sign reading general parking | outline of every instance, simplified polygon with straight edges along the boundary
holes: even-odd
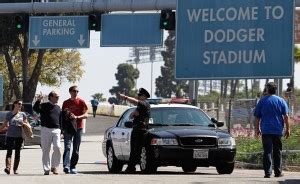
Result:
[[[88,21],[88,16],[38,16],[36,17],[30,17],[29,24],[29,48],[33,49],[44,48],[89,48],[90,40],[89,36]]]
[[[223,79],[246,78],[282,78],[292,76],[293,68],[293,51],[294,47],[293,40],[293,24],[294,0],[245,0],[241,1],[231,0],[178,0],[177,6],[176,45],[176,52],[175,75],[177,79]]]
[[[118,47],[119,46],[125,47],[126,46],[151,46],[162,45],[163,37],[163,32],[160,28],[160,14],[156,13],[124,13],[120,14],[102,14],[101,21],[101,41],[100,45],[103,47],[108,46],[106,47],[114,46]]]

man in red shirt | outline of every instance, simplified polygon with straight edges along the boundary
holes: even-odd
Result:
[[[88,110],[86,103],[81,99],[77,96],[79,91],[77,86],[72,86],[69,88],[69,92],[71,96],[72,97],[63,102],[62,111],[66,110],[70,111],[70,118],[75,119],[76,119],[77,123],[76,131],[75,132],[71,130],[63,130],[64,138],[64,147],[63,162],[64,172],[66,173],[77,174],[76,166],[78,162],[79,156],[79,148],[80,146],[83,127],[83,122],[82,120],[87,118],[87,114]],[[73,140],[73,147],[71,159],[70,157],[72,140]]]

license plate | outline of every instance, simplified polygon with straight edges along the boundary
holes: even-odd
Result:
[[[208,149],[194,149],[193,152],[193,158],[196,159],[207,159],[208,157],[208,151],[209,153]]]

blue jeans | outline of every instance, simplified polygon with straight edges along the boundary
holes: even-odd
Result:
[[[72,134],[65,132],[64,133],[64,144],[63,163],[63,167],[72,169],[76,168],[77,162],[78,164],[79,154],[79,149],[81,142],[82,133],[82,129],[78,129],[76,133]],[[71,159],[70,160],[71,146],[73,140],[73,147]]]
[[[272,161],[273,159],[274,170],[274,174],[276,175],[280,175],[282,171],[282,146],[281,137],[283,136],[277,135],[265,134],[263,135],[262,136],[262,140],[264,152],[263,157],[263,166],[265,174],[266,175],[271,175],[272,173]]]

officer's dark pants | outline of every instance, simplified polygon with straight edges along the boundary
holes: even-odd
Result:
[[[271,175],[272,173],[272,159],[274,162],[273,161],[274,169],[274,174],[276,175],[280,175],[282,170],[282,147],[281,136],[277,135],[264,134],[263,136],[262,134],[262,140],[264,152],[263,159],[263,166],[265,173],[265,175]]]
[[[128,165],[128,169],[134,169],[136,164],[138,164],[140,163],[140,159],[142,147],[144,144],[145,140],[145,136],[147,132],[147,130],[145,129],[137,128],[133,128],[131,135],[131,148],[129,161]]]

